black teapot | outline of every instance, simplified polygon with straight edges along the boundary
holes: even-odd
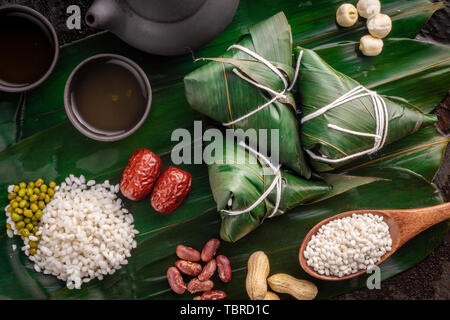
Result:
[[[231,21],[239,4],[239,0],[95,0],[87,12],[85,20],[90,27],[109,30],[127,43],[141,50],[158,55],[180,55],[197,49],[217,37]]]

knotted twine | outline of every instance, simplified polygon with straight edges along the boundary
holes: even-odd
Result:
[[[263,202],[276,186],[276,200],[274,208],[272,212],[268,217],[269,218],[273,217],[277,213],[280,203],[281,199],[281,195],[282,181],[280,169],[282,165],[274,166],[269,159],[246,144],[241,140],[238,145],[248,150],[252,154],[256,157],[261,159],[264,163],[268,165],[271,170],[272,170],[275,177],[268,189],[250,206],[246,209],[233,211],[223,209],[221,212],[230,215],[238,215],[250,212],[258,206],[261,202]]]
[[[225,123],[221,123],[225,126],[229,126],[241,121],[251,116],[265,108],[270,105],[274,102],[278,100],[287,100],[286,92],[290,92],[294,86],[299,73],[301,59],[304,51],[301,51],[297,60],[295,70],[294,77],[290,85],[286,78],[279,69],[266,59],[260,55],[245,47],[240,45],[235,44],[229,47],[227,51],[232,49],[236,49],[244,52],[265,65],[279,77],[282,81],[284,85],[284,89],[280,92],[274,90],[268,87],[254,81],[244,75],[238,70],[235,68],[232,70],[237,76],[253,85],[258,88],[264,90],[272,96],[274,97],[267,102],[245,115],[239,118],[232,121]]]
[[[317,155],[310,150],[306,150],[309,156],[313,159],[328,163],[339,163],[365,155],[374,153],[380,150],[385,144],[388,131],[388,113],[385,100],[374,91],[369,90],[363,86],[359,85],[334,101],[328,105],[323,107],[312,113],[302,118],[301,122],[302,124],[317,117],[334,108],[341,106],[347,102],[367,96],[371,98],[374,107],[376,127],[375,134],[355,131],[343,128],[333,124],[328,124],[328,128],[338,131],[357,136],[372,137],[374,138],[374,144],[372,148],[337,159],[330,159],[324,156]]]

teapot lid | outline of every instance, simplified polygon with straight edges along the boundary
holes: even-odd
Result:
[[[126,0],[131,9],[137,14],[147,19],[157,22],[175,22],[183,20],[195,14],[204,4],[207,0]]]

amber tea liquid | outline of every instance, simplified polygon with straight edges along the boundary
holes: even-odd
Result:
[[[74,112],[79,121],[90,130],[103,135],[116,135],[127,131],[135,126],[142,118],[145,112],[147,103],[147,94],[145,85],[137,71],[132,67],[118,59],[109,58],[98,60],[94,60],[85,64],[77,73],[73,80],[71,93],[70,97]]]
[[[7,10],[0,13],[0,83],[13,87],[19,87],[31,84],[42,78],[47,72],[51,66],[54,58],[54,45],[52,35],[45,25],[37,18],[27,13],[10,11]]]

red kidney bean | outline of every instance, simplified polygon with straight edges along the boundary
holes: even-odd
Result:
[[[202,271],[202,266],[198,263],[193,262],[184,260],[179,260],[175,262],[175,266],[183,273],[190,276],[195,276],[199,275]]]
[[[190,261],[195,262],[199,261],[201,257],[200,252],[190,247],[189,247],[182,245],[178,245],[176,248],[176,254],[180,259]]]
[[[178,269],[174,267],[170,267],[167,271],[167,278],[170,286],[173,291],[178,294],[183,294],[186,290],[187,288],[180,273]]]
[[[205,292],[201,295],[201,299],[204,300],[222,300],[226,298],[227,297],[225,292],[218,290],[213,290]]]
[[[222,281],[226,283],[230,281],[231,281],[232,273],[231,269],[230,262],[227,257],[223,256],[224,255],[220,255],[216,257],[216,259],[219,277]]]
[[[211,280],[201,281],[197,278],[193,278],[188,284],[187,289],[191,294],[198,292],[202,292],[209,291],[214,287],[214,283]]]
[[[207,242],[203,248],[201,253],[201,257],[202,261],[207,262],[209,262],[214,256],[220,245],[220,241],[217,239],[213,238]]]
[[[150,199],[150,202],[153,208],[158,212],[168,214],[172,212],[181,205],[191,188],[192,184],[192,177],[189,173],[174,167],[169,167],[163,171],[156,183]]]
[[[216,270],[216,265],[217,267],[216,260],[212,259],[214,260],[209,261],[203,268],[203,269],[199,275],[198,274],[198,278],[200,281],[204,281],[207,280],[213,276]]]
[[[162,166],[162,160],[156,155],[149,150],[143,148],[135,151],[131,156],[128,162],[128,164],[123,173],[120,184],[121,193],[127,198],[131,200],[141,200],[149,194],[160,173]]]

